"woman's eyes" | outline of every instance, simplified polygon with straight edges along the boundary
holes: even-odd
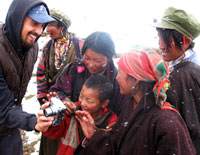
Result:
[[[97,63],[101,63],[103,61],[99,60],[94,61]]]
[[[103,60],[99,60],[91,59],[87,57],[84,58],[88,61],[92,61],[96,63],[101,63],[102,61]]]

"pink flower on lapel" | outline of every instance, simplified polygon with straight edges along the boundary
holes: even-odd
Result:
[[[77,72],[79,73],[83,73],[81,72],[85,71],[85,67],[83,66],[78,66],[77,68]]]

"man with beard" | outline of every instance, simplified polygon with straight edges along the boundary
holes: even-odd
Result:
[[[0,25],[0,95],[0,154],[4,154],[11,155],[9,154],[21,155],[23,154],[22,147],[22,142],[20,132],[18,128],[29,131],[33,130],[42,131],[46,131],[48,126],[52,123],[53,117],[45,118],[45,117],[41,120],[37,120],[37,117],[33,114],[29,114],[23,111],[22,108],[21,103],[27,88],[30,79],[32,75],[33,68],[37,58],[38,50],[38,46],[36,42],[41,35],[47,23],[56,21],[49,16],[49,11],[47,5],[41,0],[13,0],[8,11],[5,23]]]

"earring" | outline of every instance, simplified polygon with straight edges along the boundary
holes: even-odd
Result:
[[[131,86],[131,89],[132,91],[135,90],[135,86]]]
[[[60,35],[61,36],[63,36],[63,32],[61,30]]]

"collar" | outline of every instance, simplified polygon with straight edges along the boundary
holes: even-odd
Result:
[[[200,63],[199,59],[198,61],[195,53],[192,49],[187,49],[189,50],[185,51],[185,53],[180,56],[180,57],[175,60],[169,62],[169,70],[172,71],[176,66],[177,65],[186,61],[191,61],[195,63],[200,64]]]

